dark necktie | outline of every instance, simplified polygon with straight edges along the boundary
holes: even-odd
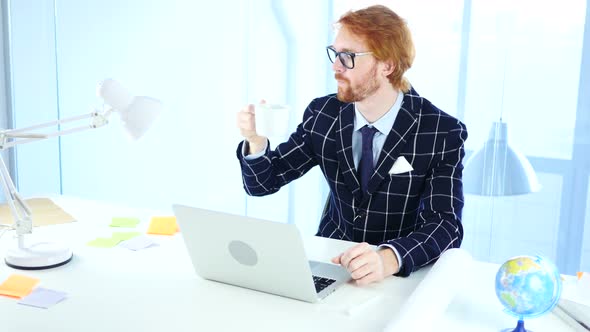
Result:
[[[360,129],[362,136],[362,151],[361,158],[359,164],[358,171],[360,178],[361,188],[363,196],[367,193],[368,183],[370,178],[374,172],[373,157],[373,139],[375,134],[378,130],[376,128],[366,125]]]

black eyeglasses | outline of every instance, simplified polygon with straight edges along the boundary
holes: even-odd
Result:
[[[327,46],[326,48],[329,59],[333,64],[336,60],[337,57],[345,68],[349,69],[353,69],[355,65],[355,57],[360,56],[369,55],[374,52],[351,52],[345,51],[339,52],[335,50],[333,46]]]

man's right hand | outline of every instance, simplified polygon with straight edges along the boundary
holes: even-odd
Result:
[[[255,154],[262,151],[266,146],[267,142],[267,138],[263,136],[259,136],[256,131],[255,122],[255,109],[254,105],[250,104],[241,109],[237,114],[236,121],[237,119],[237,126],[241,134],[248,143],[249,147],[248,151],[245,151],[247,155],[251,154]]]

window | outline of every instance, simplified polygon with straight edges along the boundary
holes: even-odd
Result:
[[[316,169],[294,185],[284,188],[277,194],[262,198],[246,197],[235,152],[241,138],[235,124],[235,116],[242,106],[266,98],[269,102],[288,103],[293,111],[291,129],[299,122],[305,108],[313,97],[328,94],[326,74],[329,67],[324,48],[331,32],[326,24],[329,19],[328,3],[310,2],[309,6],[271,1],[210,2],[206,7],[191,1],[120,1],[109,0],[77,2],[56,0],[52,1],[10,1],[8,5],[11,21],[10,47],[13,77],[13,107],[16,127],[83,114],[102,104],[94,94],[96,82],[108,77],[116,78],[133,93],[157,97],[164,102],[165,111],[148,133],[137,142],[128,141],[113,116],[111,125],[91,133],[85,132],[16,148],[19,190],[26,196],[55,193],[110,201],[133,206],[169,210],[172,203],[182,203],[285,222],[304,219],[301,226],[307,233],[315,233],[327,190],[321,186],[321,173]],[[296,204],[307,207],[303,209],[291,208]]]
[[[324,47],[332,42],[331,24],[347,10],[365,7],[377,1],[344,0],[323,2],[255,1],[209,2],[206,7],[190,1],[141,1],[94,0],[81,2],[56,0],[52,1],[9,1],[12,104],[14,126],[19,127],[80,114],[102,105],[94,95],[94,84],[104,78],[113,76],[137,94],[152,95],[163,100],[166,110],[153,129],[137,143],[129,142],[115,123],[96,132],[72,135],[16,148],[16,180],[23,195],[56,193],[117,202],[138,207],[169,209],[171,203],[181,203],[286,222],[297,222],[306,234],[314,233],[328,190],[318,168],[268,198],[254,198],[245,196],[235,150],[241,138],[235,126],[235,114],[243,105],[264,99],[289,105],[293,111],[289,125],[294,129],[311,99],[336,90]],[[415,41],[418,56],[408,76],[417,91],[443,110],[463,120],[470,134],[466,146],[468,155],[482,146],[493,121],[504,120],[508,125],[510,145],[528,156],[543,186],[542,192],[516,197],[482,197],[467,195],[463,221],[466,233],[464,245],[477,259],[500,262],[513,255],[542,253],[552,259],[568,274],[590,266],[588,219],[590,158],[587,152],[589,101],[580,91],[589,87],[590,67],[590,36],[583,30],[589,15],[586,0],[569,0],[557,7],[550,1],[419,0],[411,1],[380,1],[407,19]]]
[[[483,146],[493,122],[501,119],[508,124],[510,145],[523,153],[530,159],[543,187],[540,192],[521,196],[503,197],[480,197],[467,194],[463,220],[465,231],[464,248],[470,250],[477,259],[498,262],[519,254],[542,254],[555,261],[564,272],[572,273],[579,268],[579,262],[588,265],[588,255],[581,257],[579,247],[583,241],[574,236],[577,230],[583,229],[581,221],[569,219],[584,213],[586,205],[570,197],[587,197],[586,186],[575,185],[588,175],[587,158],[582,152],[575,153],[575,147],[585,141],[580,133],[589,131],[587,118],[579,118],[586,110],[578,109],[581,73],[589,71],[581,67],[584,42],[584,26],[587,16],[586,0],[569,0],[557,9],[552,1],[521,1],[517,2],[473,0],[444,2],[424,0],[409,2],[391,0],[383,2],[371,1],[337,1],[334,8],[336,18],[349,9],[358,9],[374,4],[385,4],[406,19],[413,34],[417,55],[413,67],[408,73],[408,77],[418,92],[448,113],[456,116],[467,125],[469,136],[466,145],[468,155]]]

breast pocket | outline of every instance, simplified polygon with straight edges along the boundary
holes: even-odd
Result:
[[[418,171],[414,170],[408,172],[396,174],[389,174],[389,183],[387,183],[387,188],[383,188],[392,193],[396,193],[400,195],[404,195],[417,196],[421,194],[424,189],[425,184],[426,174]]]

